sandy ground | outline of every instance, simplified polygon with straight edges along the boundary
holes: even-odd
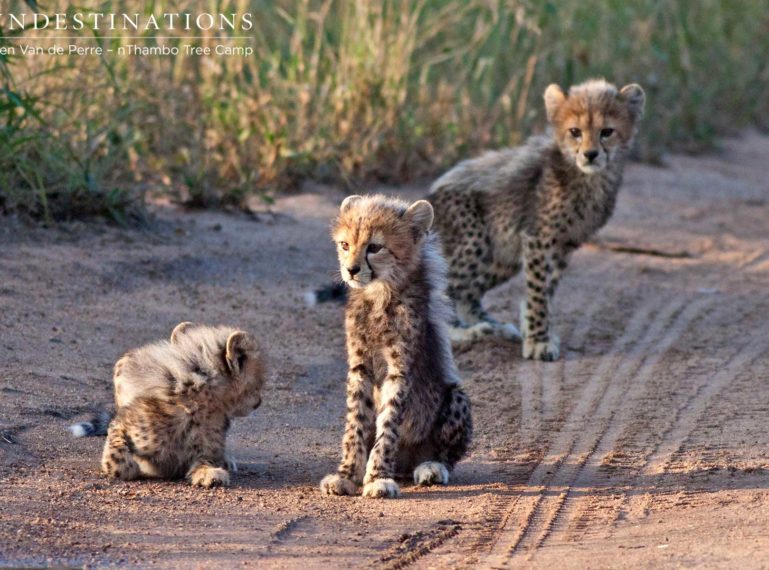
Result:
[[[301,293],[328,280],[336,265],[326,226],[342,196],[327,189],[284,198],[273,209],[281,215],[253,219],[214,213],[184,213],[161,207],[149,230],[125,230],[98,224],[71,224],[47,231],[0,219],[0,565],[112,565],[174,567],[469,567],[769,567],[769,281],[769,139],[748,133],[709,157],[672,157],[667,168],[631,165],[615,216],[595,242],[577,253],[557,297],[556,314],[564,358],[554,364],[522,361],[519,344],[489,340],[456,351],[458,364],[473,402],[477,430],[472,455],[458,467],[451,485],[440,489],[405,488],[400,500],[322,497],[316,483],[337,464],[342,427],[345,368],[341,307],[304,308]],[[230,440],[242,468],[229,489],[197,490],[181,482],[108,482],[97,473],[102,438],[74,440],[65,427],[111,400],[111,365],[125,350],[165,335],[181,320],[236,324],[258,333],[269,347],[272,366],[263,406],[255,416],[236,422]],[[486,299],[493,315],[512,320],[523,288],[517,279]],[[424,187],[400,191],[415,198]]]

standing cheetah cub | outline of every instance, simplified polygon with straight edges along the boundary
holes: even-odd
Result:
[[[264,360],[255,340],[250,334],[227,327],[211,327],[182,323],[173,330],[170,341],[160,341],[129,352],[116,362],[114,370],[116,414],[110,424],[102,458],[102,471],[108,476],[128,480],[144,477],[175,478],[184,476],[194,485],[207,487],[229,484],[229,469],[236,467],[225,451],[225,441],[232,417],[246,416],[260,405],[264,374]]]
[[[342,276],[350,288],[345,320],[349,369],[347,383],[347,411],[342,461],[336,474],[326,475],[319,486],[326,495],[356,495],[362,483],[365,497],[396,497],[401,492],[393,477],[413,474],[414,483],[422,485],[447,484],[453,467],[465,454],[471,438],[472,426],[469,399],[461,388],[446,329],[450,308],[445,297],[445,268],[436,235],[429,233],[433,219],[433,209],[427,201],[418,201],[410,206],[401,201],[378,196],[350,196],[343,202],[332,233],[337,246]]]
[[[457,320],[451,330],[452,340],[468,340],[487,334],[499,334],[509,338],[519,336],[514,325],[496,322],[484,312],[481,302],[484,292],[516,275],[523,265],[526,280],[527,300],[522,306],[523,357],[532,359],[555,360],[559,355],[559,343],[550,323],[550,305],[557,286],[571,254],[607,222],[613,211],[623,175],[623,167],[643,112],[645,96],[641,86],[630,84],[619,90],[603,80],[591,80],[572,87],[567,94],[554,84],[545,89],[544,97],[548,120],[552,126],[551,134],[531,137],[522,147],[486,153],[478,158],[461,163],[433,183],[429,199],[435,209],[437,229],[441,236],[449,265],[449,294],[456,304]]]

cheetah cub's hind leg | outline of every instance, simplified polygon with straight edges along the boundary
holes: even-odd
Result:
[[[192,485],[207,488],[218,486],[224,486],[229,485],[230,479],[228,471],[222,467],[218,467],[202,462],[198,462],[191,467],[187,474],[187,478]]]
[[[457,320],[451,323],[448,327],[448,334],[452,345],[456,346],[465,343],[471,343],[484,338],[491,336],[494,332],[490,323],[482,322],[469,326],[462,323]]]
[[[124,480],[133,480],[139,478],[142,474],[140,466],[135,460],[129,448],[127,437],[123,428],[116,426],[110,426],[102,457],[102,461],[101,466],[102,472],[108,476]]]
[[[489,319],[470,325],[465,325],[459,321],[455,321],[449,325],[448,330],[450,342],[455,346],[459,345],[463,343],[468,343],[492,336],[513,341],[520,341],[522,336],[515,324],[500,322],[490,318]]]
[[[449,472],[445,465],[436,461],[426,461],[416,467],[413,475],[415,484],[422,486],[429,486],[437,484],[447,485],[449,481]]]
[[[436,423],[431,436],[434,459],[420,463],[415,469],[413,474],[415,484],[425,486],[440,484],[448,485],[450,473],[454,466],[466,453],[472,438],[472,420],[470,402],[464,391],[459,386],[454,386],[447,392],[438,421]]]
[[[456,316],[449,326],[448,329],[450,341],[454,344],[460,344],[466,342],[472,342],[494,334],[491,324],[488,321],[487,316],[483,310],[479,299],[483,292],[475,290],[465,294],[467,300],[456,300],[455,307]]]
[[[522,336],[514,324],[500,322],[494,319],[483,310],[480,301],[475,301],[470,303],[456,302],[456,310],[457,318],[448,326],[449,337],[452,343],[456,345],[467,342],[473,342],[489,336],[494,336],[508,340],[520,340]]]
[[[493,335],[506,340],[520,341],[523,338],[517,327],[511,323],[500,322],[490,318],[484,324],[490,326]]]
[[[485,314],[483,318],[469,325],[464,321],[456,319],[448,325],[449,339],[454,346],[469,342],[473,342],[487,337],[494,336],[507,340],[521,340],[521,334],[513,323],[502,323]]]

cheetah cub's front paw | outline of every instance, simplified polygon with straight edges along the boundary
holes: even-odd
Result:
[[[523,349],[522,353],[524,358],[529,359],[547,361],[556,361],[559,357],[559,341],[558,337],[551,333],[548,341],[537,341],[532,338],[525,338],[523,342]]]
[[[216,486],[225,486],[229,484],[230,478],[228,471],[222,468],[218,468],[205,466],[195,469],[190,475],[190,481],[192,485],[199,486],[206,488],[210,488]]]
[[[366,484],[363,489],[363,496],[374,498],[396,498],[400,496],[400,489],[396,482],[393,479],[387,478],[385,479],[377,479]]]
[[[320,488],[321,492],[327,495],[354,495],[358,493],[358,485],[351,480],[343,477],[338,474],[329,474],[322,479],[320,483]]]
[[[417,466],[414,471],[414,483],[421,486],[429,486],[437,484],[447,485],[449,481],[449,473],[447,468],[441,463],[428,461]]]

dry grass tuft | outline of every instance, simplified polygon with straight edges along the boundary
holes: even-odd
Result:
[[[715,136],[769,120],[769,61],[757,54],[769,53],[769,12],[760,0],[703,0],[694,5],[683,0],[537,2],[533,0],[205,0],[154,1],[153,12],[253,12],[256,26],[247,39],[230,39],[227,44],[254,47],[254,57],[128,57],[111,54],[103,58],[21,58],[0,60],[5,85],[0,94],[0,210],[21,212],[48,220],[104,213],[120,220],[130,220],[136,196],[150,190],[202,208],[239,203],[254,192],[268,198],[276,191],[289,189],[306,177],[355,185],[372,178],[396,182],[433,173],[483,148],[514,144],[543,124],[541,92],[550,81],[567,85],[592,76],[604,76],[617,83],[640,82],[647,90],[649,103],[639,148],[642,158],[653,159],[667,148],[699,149],[712,143]],[[168,40],[95,37],[81,42],[116,48],[127,43],[212,46],[219,42],[198,36]],[[124,10],[123,2],[89,2],[87,8],[107,12]],[[49,3],[48,12],[67,10],[68,2]],[[21,10],[24,4],[6,0],[1,8]],[[2,36],[0,43],[18,43],[18,38]]]

